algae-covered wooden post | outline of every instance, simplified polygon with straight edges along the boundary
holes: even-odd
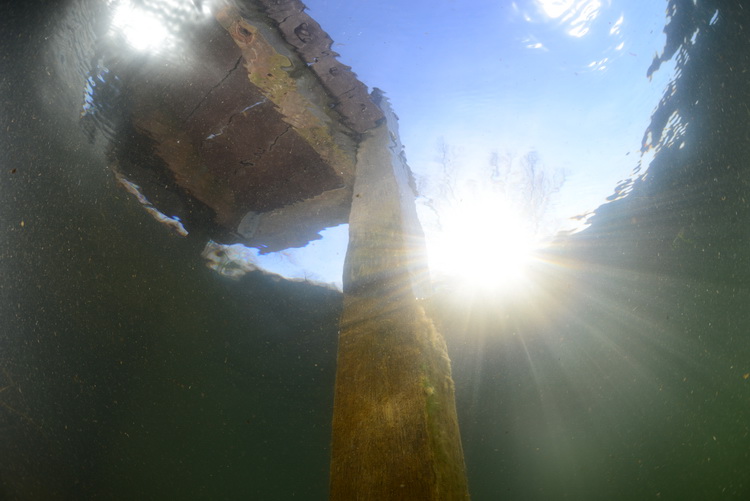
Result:
[[[397,119],[377,90],[375,94],[387,120],[368,133],[359,146],[349,230],[350,234],[344,274],[344,306],[340,326],[333,424],[330,499],[334,501],[372,500],[464,500],[469,498],[455,405],[453,384],[445,342],[425,313],[418,299],[427,280],[423,234],[416,215],[412,177],[403,157],[397,129]]]

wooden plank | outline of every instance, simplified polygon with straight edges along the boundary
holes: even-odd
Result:
[[[398,139],[395,116],[381,100],[388,121],[370,132],[360,144],[350,223],[350,239],[345,268],[344,305],[340,327],[333,424],[330,500],[336,501],[367,500],[464,500],[469,498],[455,404],[453,381],[445,342],[425,313],[417,297],[424,292],[426,276],[423,235],[416,216],[413,187]]]

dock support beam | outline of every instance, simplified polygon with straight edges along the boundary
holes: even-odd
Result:
[[[344,273],[344,306],[340,326],[333,424],[330,496],[331,501],[444,500],[465,500],[469,498],[454,397],[454,389],[445,342],[425,313],[420,300],[428,283],[423,234],[416,215],[414,185],[398,139],[397,119],[381,96],[380,103],[387,120],[369,133],[359,146],[350,225],[350,237]]]

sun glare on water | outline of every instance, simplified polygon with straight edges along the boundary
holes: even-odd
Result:
[[[485,197],[461,201],[453,205],[448,213],[442,215],[440,231],[427,235],[430,267],[435,277],[459,282],[461,286],[484,292],[506,292],[523,286],[526,279],[525,271],[531,260],[535,245],[533,232],[526,221],[511,205],[496,197]]]

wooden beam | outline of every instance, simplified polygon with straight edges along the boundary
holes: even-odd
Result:
[[[387,121],[370,131],[359,146],[350,225],[350,238],[344,274],[344,306],[340,327],[333,424],[330,500],[336,501],[369,500],[465,500],[469,498],[455,405],[453,381],[445,342],[425,313],[418,297],[424,293],[426,274],[424,239],[415,210],[413,183],[398,137],[396,118],[385,101],[380,101]]]

